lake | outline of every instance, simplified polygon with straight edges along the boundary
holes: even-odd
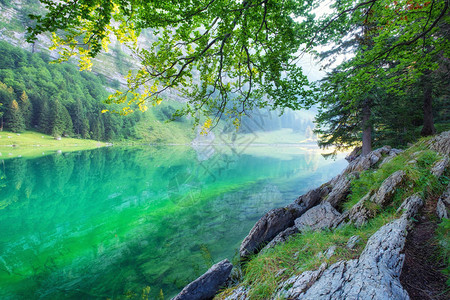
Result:
[[[113,147],[77,152],[50,155],[32,159],[17,158],[0,161],[0,299],[140,299],[143,294],[153,299],[163,294],[167,299],[179,292],[185,285],[203,273],[213,264],[225,258],[236,261],[239,245],[257,220],[268,210],[293,202],[299,195],[325,182],[340,172],[347,165],[341,154],[335,160],[323,158],[318,151],[293,147],[261,147],[230,148],[225,145],[221,147],[203,146],[192,147],[175,146],[118,148]]]

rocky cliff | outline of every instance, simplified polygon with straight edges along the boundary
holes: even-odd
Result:
[[[421,141],[405,151],[384,147],[363,156],[353,155],[349,157],[349,165],[342,173],[323,185],[301,196],[290,205],[269,211],[256,223],[242,243],[240,249],[242,267],[236,266],[227,287],[218,294],[215,299],[417,299],[427,296],[436,299],[448,299],[448,290],[445,286],[445,276],[437,271],[437,285],[418,293],[413,290],[416,283],[411,284],[402,274],[406,256],[410,256],[409,242],[417,224],[426,220],[432,222],[435,230],[440,218],[448,218],[450,205],[449,163],[450,145],[450,132],[445,132],[433,138]],[[424,243],[429,248],[421,256],[425,258],[431,255],[437,261],[434,230]],[[448,268],[448,258],[442,266],[433,262],[422,264],[423,272],[430,268]],[[448,229],[442,238],[448,244]],[[207,299],[197,295],[198,299]]]

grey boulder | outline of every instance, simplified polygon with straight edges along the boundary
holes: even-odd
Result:
[[[340,217],[340,213],[335,209],[334,209],[329,202],[325,202],[312,208],[307,211],[301,216],[295,220],[295,225],[299,231],[314,230],[318,230],[331,227],[336,221]]]
[[[240,256],[245,257],[256,252],[280,233],[289,227],[294,226],[294,220],[303,213],[304,209],[295,204],[284,207],[271,210],[258,221],[251,230],[250,232],[241,244],[240,249]]]
[[[212,299],[216,294],[221,286],[223,286],[230,274],[233,267],[233,265],[226,259],[214,265],[205,273],[197,279],[189,284],[176,296],[171,300],[201,300]]]

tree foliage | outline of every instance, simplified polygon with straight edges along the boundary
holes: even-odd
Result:
[[[431,81],[429,75],[440,69],[440,61],[449,59],[449,0],[345,0],[332,2],[327,12],[316,16],[313,10],[325,2],[318,0],[203,0],[159,1],[103,0],[58,1],[41,0],[48,10],[46,15],[33,17],[37,24],[29,28],[29,41],[36,39],[41,32],[52,32],[54,47],[59,49],[62,61],[78,55],[81,68],[90,69],[91,59],[102,50],[106,50],[112,34],[129,47],[142,63],[142,68],[128,75],[128,91],[118,91],[108,98],[108,103],[125,103],[123,114],[132,111],[131,103],[136,103],[141,110],[146,110],[148,102],[155,104],[160,103],[162,95],[169,89],[176,89],[187,98],[187,106],[175,115],[190,114],[199,122],[198,112],[208,115],[203,127],[209,127],[223,115],[235,119],[257,107],[287,108],[297,109],[319,103],[323,112],[318,118],[319,130],[323,135],[323,145],[349,145],[359,138],[362,130],[370,125],[376,129],[389,128],[381,119],[388,119],[391,106],[386,99],[399,100],[392,107],[402,107],[407,96],[421,82]],[[297,63],[299,56],[325,45],[330,49],[317,53],[335,68],[317,90],[313,88]],[[155,38],[148,48],[139,47],[138,38],[142,30],[150,31]],[[369,122],[361,122],[362,109],[367,107],[370,102]],[[405,122],[389,132],[397,131],[408,126]],[[336,61],[346,54],[347,58],[336,67]],[[428,97],[431,85],[420,92]],[[424,120],[430,120],[430,113],[424,113]],[[90,121],[97,129],[101,124]]]
[[[147,102],[159,103],[162,94],[169,89],[176,89],[188,99],[188,105],[178,114],[192,114],[198,122],[198,111],[217,119],[225,114],[231,118],[235,118],[256,107],[264,106],[298,108],[310,105],[305,101],[299,101],[299,97],[311,94],[306,77],[296,63],[298,50],[307,44],[313,29],[311,11],[314,7],[313,0],[303,1],[286,0],[282,1],[260,0],[231,1],[227,0],[163,1],[122,1],[98,0],[94,1],[42,1],[50,12],[44,16],[33,16],[38,24],[30,30],[30,40],[36,38],[37,34],[47,31],[54,32],[53,39],[55,47],[59,47],[62,61],[79,54],[81,68],[90,68],[89,58],[95,56],[102,48],[106,50],[111,33],[127,45],[142,62],[142,69],[128,75],[128,91],[124,93],[118,91],[108,99],[110,103],[137,103],[142,110],[147,109]],[[148,49],[138,47],[137,37],[142,29],[149,29],[157,37]],[[293,19],[299,15],[306,17],[305,22],[297,22]],[[127,104],[124,109],[125,113],[132,110]]]
[[[108,95],[104,87],[108,83],[100,81],[102,78],[91,73],[79,72],[76,67],[68,63],[60,64],[49,64],[49,57],[41,53],[32,54],[4,42],[0,42],[0,52],[4,59],[0,60],[0,119],[4,115],[0,122],[0,128],[4,124],[4,128],[16,131],[27,129],[39,130],[44,133],[56,135],[75,135],[84,138],[89,138],[90,127],[89,119],[104,119],[107,115],[101,114],[101,110],[106,109],[106,105],[101,103]],[[113,136],[117,139],[131,136],[126,124],[132,126],[140,117],[138,113],[127,117],[112,115],[108,117],[113,119],[110,130],[114,132]],[[100,140],[109,140],[105,133],[95,136]],[[13,100],[18,106],[19,112],[12,108]],[[24,124],[19,120],[23,119]]]

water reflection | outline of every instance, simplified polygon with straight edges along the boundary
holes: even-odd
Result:
[[[242,239],[260,216],[269,209],[289,203],[300,194],[337,174],[345,165],[344,160],[326,161],[317,153],[298,151],[279,159],[269,154],[280,150],[274,149],[260,149],[251,154],[232,155],[224,150],[199,163],[195,150],[181,147],[159,147],[161,148],[131,149],[109,148],[30,159],[14,159],[2,161],[0,165],[0,288],[0,299],[124,298],[135,295],[140,296],[145,287],[150,286],[150,298],[157,297],[162,289],[166,297],[170,297],[191,280],[202,273],[212,264],[224,258],[232,258]],[[233,160],[224,167],[225,159]]]

